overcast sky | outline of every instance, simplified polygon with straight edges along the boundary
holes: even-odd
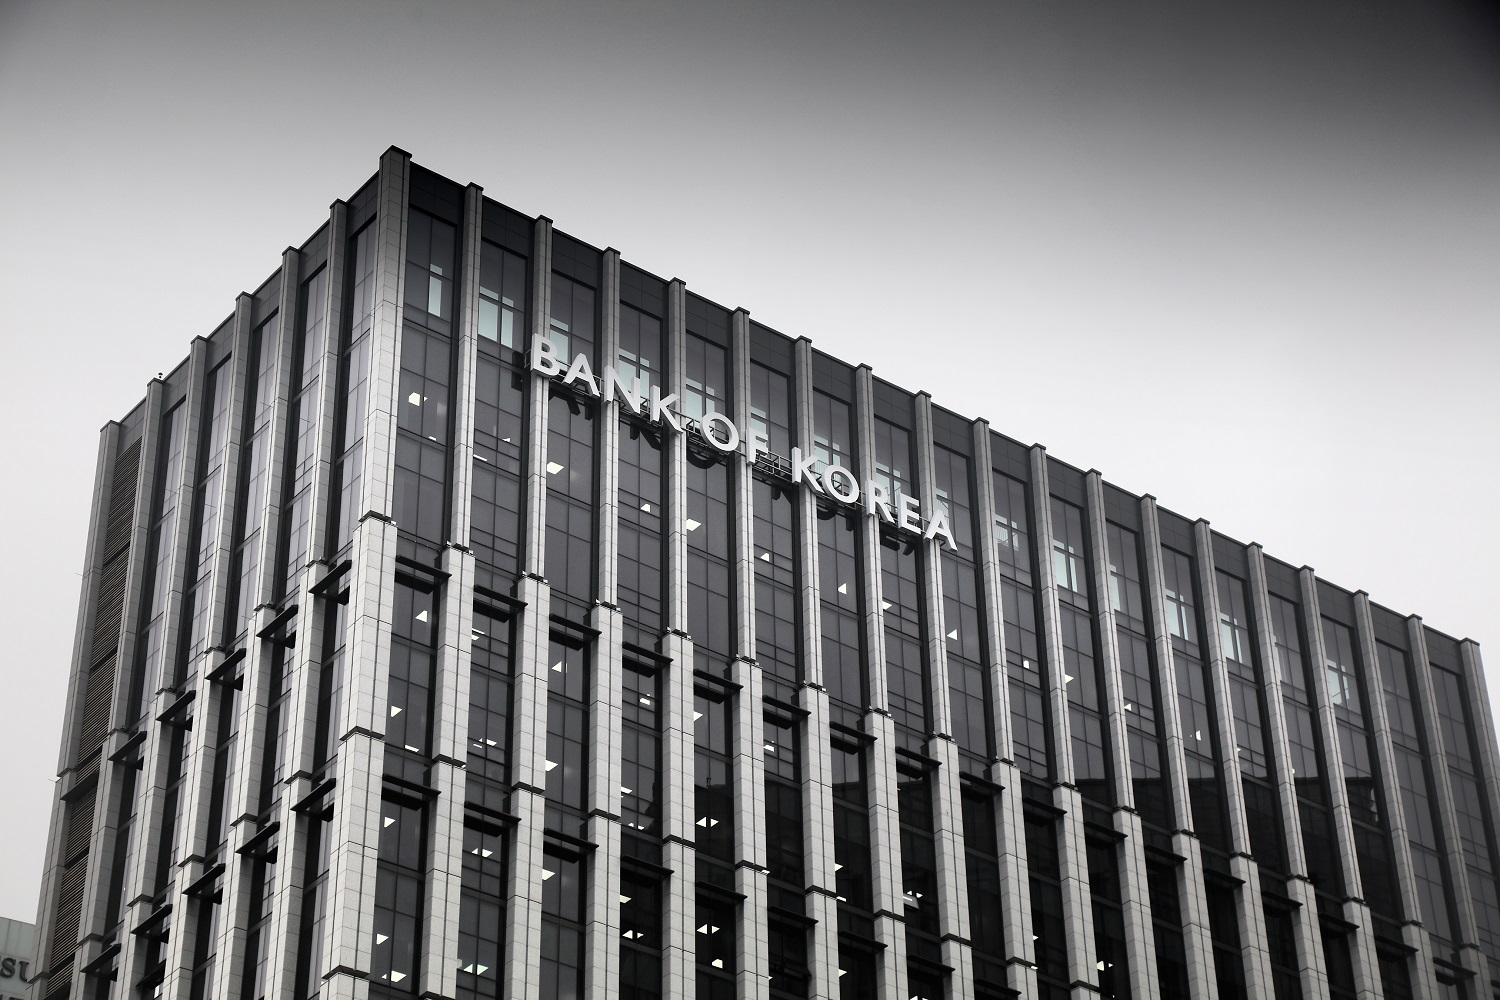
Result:
[[[1492,674],[1500,671],[1496,437],[1500,424],[1500,41],[1495,21],[1443,3],[801,3],[537,4],[346,2],[0,2],[0,370],[7,371],[0,490],[0,916],[35,919],[99,427],[124,413],[280,261],[376,169],[379,152],[395,143],[432,168],[691,288],[964,413],[1223,531],[1451,634],[1488,643]]]

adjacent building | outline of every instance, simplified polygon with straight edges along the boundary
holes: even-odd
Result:
[[[103,430],[39,923],[38,996],[49,1000],[397,998],[1178,998],[1491,1000],[1500,984],[1500,760],[1479,649],[1103,480],[717,303],[424,169],[392,148],[376,172],[169,374],[149,382],[144,401]]]
[[[0,1000],[30,1000],[34,996],[31,985],[36,973],[35,953],[35,925],[0,916]]]

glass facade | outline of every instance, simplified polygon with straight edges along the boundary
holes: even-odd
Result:
[[[1215,997],[1495,997],[1500,968],[1500,767],[1476,649],[1319,580],[912,395],[432,173],[391,152],[371,180],[128,416],[107,426],[41,927],[46,1000],[154,997],[512,997]]]

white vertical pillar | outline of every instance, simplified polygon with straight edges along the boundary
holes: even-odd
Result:
[[[547,427],[550,389],[547,377],[534,371],[528,379],[525,469],[521,557],[522,574],[514,594],[522,604],[515,627],[512,704],[511,810],[518,819],[510,840],[507,894],[503,996],[521,997],[534,987],[539,974],[541,905],[542,839],[545,810],[545,765],[548,669],[550,641],[550,587],[545,578]],[[548,335],[550,311],[552,229],[550,220],[539,217],[533,225],[529,324],[532,338]]]
[[[349,584],[348,634],[343,699],[338,730],[342,742],[334,770],[337,783],[332,793],[334,814],[329,830],[332,845],[327,888],[327,936],[322,967],[327,999],[364,996],[371,964],[380,807],[387,715],[397,529],[392,518],[396,422],[410,168],[410,155],[394,147],[381,156],[375,236],[374,302],[370,338],[366,412],[347,419],[364,419],[364,451],[359,496],[351,498],[355,505]]]
[[[1206,663],[1211,680],[1220,772],[1229,824],[1231,873],[1240,883],[1234,893],[1244,980],[1250,1000],[1272,1000],[1271,974],[1259,872],[1251,847],[1237,752],[1237,738],[1228,673],[1220,630],[1220,612],[1212,535],[1207,520],[1195,522],[1196,569],[1203,602]]]
[[[922,542],[928,660],[930,673],[928,687],[933,733],[926,746],[927,755],[939,763],[930,779],[931,783],[941,956],[944,964],[954,971],[948,976],[947,996],[954,1000],[973,996],[973,965],[969,935],[966,861],[962,825],[959,748],[952,734],[952,711],[949,682],[942,582],[942,542],[934,538]],[[929,395],[917,394],[915,410],[915,439],[917,447],[917,483],[923,508],[930,513],[937,510],[932,409]]]
[[[731,550],[735,628],[731,678],[740,687],[734,701],[732,780],[735,830],[735,888],[744,898],[739,913],[736,952],[736,997],[743,1000],[764,996],[769,979],[767,939],[768,873],[766,850],[766,812],[764,774],[764,721],[762,671],[757,662],[754,605],[753,486],[751,468],[741,451],[730,459]],[[736,427],[750,428],[749,323],[747,311],[738,308],[731,315],[731,400]]]
[[[596,630],[589,696],[588,798],[587,839],[596,846],[585,861],[592,875],[586,880],[584,907],[586,927],[583,959],[585,991],[589,996],[606,996],[618,989],[620,962],[621,777],[623,661],[623,619],[617,596],[619,547],[618,500],[621,405],[611,396],[601,396],[597,411],[596,483],[597,489],[595,572],[597,598],[588,614],[588,625]],[[600,327],[596,372],[616,363],[619,356],[620,260],[617,250],[605,249],[601,258]]]
[[[1154,498],[1148,495],[1141,498],[1142,539],[1145,551],[1145,601],[1151,634],[1155,637],[1155,662],[1161,699],[1158,716],[1164,726],[1167,751],[1166,769],[1170,782],[1176,828],[1172,834],[1173,852],[1184,859],[1177,872],[1189,988],[1193,1000],[1207,1000],[1217,995],[1214,957],[1206,903],[1202,861],[1193,824],[1186,769],[1184,741],[1180,716],[1177,680],[1170,636],[1167,630],[1160,530]]]
[[[865,729],[875,739],[868,752],[868,790],[875,942],[881,946],[876,957],[876,984],[882,996],[908,997],[901,875],[901,848],[895,751],[896,727],[890,715],[882,587],[880,523],[876,516],[867,514],[861,518],[861,568],[865,601],[863,627],[869,691],[869,710],[865,717]],[[874,478],[875,450],[872,373],[867,366],[860,366],[855,372],[858,475],[861,482]]]
[[[974,459],[978,502],[974,514],[978,535],[978,555],[982,576],[983,611],[990,667],[997,761],[992,765],[990,779],[1002,788],[995,801],[1004,931],[1003,955],[1007,965],[1007,985],[1022,996],[1036,995],[1037,987],[1032,924],[1029,871],[1027,859],[1020,769],[1015,765],[1004,629],[1003,600],[996,539],[993,459],[989,426],[983,420],[974,422]]]
[[[838,951],[835,866],[833,847],[830,705],[823,674],[816,503],[811,489],[803,488],[796,492],[799,559],[798,597],[801,614],[801,645],[804,681],[799,692],[800,707],[808,713],[803,721],[802,765],[804,824],[804,865],[807,891],[805,899],[806,915],[815,922],[809,936],[808,960],[811,1000],[831,1000],[838,995]],[[791,401],[796,413],[794,434],[804,456],[813,452],[814,420],[811,345],[804,337],[794,343],[795,377]]]
[[[1345,898],[1341,917],[1354,927],[1350,948],[1356,992],[1360,1000],[1381,997],[1380,983],[1369,909],[1364,902],[1343,763],[1337,749],[1340,745],[1336,719],[1329,696],[1326,670],[1317,668],[1328,662],[1323,633],[1317,582],[1312,569],[1304,566],[1299,573],[1304,623],[1315,668],[1312,672],[1313,690],[1327,769],[1332,819],[1341,862]]]
[[[1054,805],[1061,814],[1057,827],[1060,872],[1069,969],[1068,978],[1075,1000],[1097,993],[1098,977],[1091,894],[1089,886],[1082,797],[1076,786],[1059,600],[1052,558],[1053,533],[1046,451],[1038,444],[1031,448],[1032,507],[1033,538],[1042,611],[1041,638],[1050,668],[1048,672],[1054,783]]]
[[[1286,885],[1288,897],[1297,905],[1291,916],[1301,986],[1306,997],[1327,994],[1328,986],[1314,887],[1309,877],[1302,835],[1295,775],[1291,765],[1282,680],[1275,648],[1263,553],[1259,544],[1251,543],[1247,549],[1250,597],[1257,647],[1262,667],[1261,678],[1266,700],[1266,730],[1268,743],[1276,749],[1270,762],[1278,792],[1289,876]]]
[[[664,678],[665,700],[662,734],[662,809],[666,866],[671,872],[663,886],[664,923],[663,996],[688,995],[694,989],[696,953],[696,828],[694,824],[694,645],[687,631],[687,537],[683,526],[687,515],[686,434],[667,434],[663,440],[664,536],[666,549],[665,600],[666,633],[661,642],[661,651],[671,659]],[[685,393],[686,334],[685,285],[676,278],[667,284],[663,397]]]
[[[1135,807],[1114,608],[1109,596],[1112,592],[1109,573],[1108,526],[1105,514],[1102,477],[1092,469],[1085,478],[1093,588],[1097,603],[1093,610],[1103,671],[1113,801],[1117,804],[1113,814],[1114,828],[1122,838],[1116,851],[1130,993],[1143,997],[1156,995],[1160,988],[1157,967],[1140,817]]]

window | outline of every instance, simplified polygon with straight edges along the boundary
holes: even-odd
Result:
[[[874,421],[875,459],[875,482],[886,490],[893,502],[898,496],[912,493],[910,432],[878,417]]]
[[[1108,524],[1107,532],[1111,602],[1118,624],[1141,634],[1146,633],[1137,537],[1134,532],[1114,524]]]
[[[593,599],[594,449],[594,404],[571,394],[554,390],[549,405],[547,460],[548,488],[546,550],[546,575],[556,593],[586,603]]]
[[[958,549],[939,549],[944,615],[943,623],[950,697],[952,733],[960,748],[979,758],[988,759],[993,751],[990,718],[989,676],[986,669],[985,630],[980,613],[979,574],[973,560],[973,533],[970,496],[969,461],[965,456],[941,446],[934,446],[935,485],[939,506],[948,519]]]
[[[798,732],[793,723],[768,714],[764,727],[764,752],[766,799],[767,861],[772,878],[794,887],[800,893],[804,888],[802,812]]]
[[[684,413],[691,419],[700,420],[708,413],[727,412],[727,352],[721,347],[689,332],[685,342],[685,365],[686,371],[683,404]]]
[[[622,713],[624,719],[621,779],[621,823],[625,830],[643,837],[655,838],[659,836],[660,812],[660,775],[661,769],[659,680],[653,672],[640,670],[637,664],[628,660],[623,674]]]
[[[589,686],[587,648],[570,638],[554,636],[549,647],[547,739],[545,761],[545,794],[550,806],[561,806],[580,816],[585,806],[585,785],[587,774],[588,707],[587,702]],[[553,813],[549,807],[549,825],[553,820]]]
[[[1059,860],[1056,839],[1056,820],[1028,813],[1024,819],[1029,875],[1034,943],[1039,984],[1063,989],[1068,981],[1067,953]]]
[[[996,471],[993,475],[995,510],[995,527],[997,551],[1002,574],[1019,584],[1029,587],[1032,583],[1032,566],[1025,484]]]
[[[735,995],[736,945],[736,931],[737,913],[735,903],[729,900],[700,893],[696,901],[695,934],[696,943],[697,997],[701,1000],[731,1000]]]
[[[628,417],[622,416],[619,439],[618,493],[618,601],[629,628],[639,629],[653,637],[662,631],[665,548],[663,542],[663,461],[662,442],[657,433]],[[627,633],[627,638],[644,644],[651,638]]]
[[[796,600],[793,590],[796,581],[795,542],[794,528],[796,516],[792,492],[757,478],[753,483],[753,546],[755,569],[756,656],[773,685],[778,681],[791,686],[800,678],[800,666]]]
[[[523,456],[526,376],[482,353],[477,360],[475,384],[475,426],[470,543],[480,567],[475,582],[494,587],[493,577],[486,574],[485,566],[502,571],[508,579],[518,571],[521,533],[521,470]]]
[[[858,557],[860,526],[858,516],[819,506],[817,528],[818,532],[822,643],[824,682],[832,700],[861,711],[868,703],[863,666],[863,629],[860,615],[862,607]]]
[[[437,543],[443,541],[446,524],[448,405],[451,356],[447,340],[410,327],[403,331],[397,419],[396,474],[393,514],[399,528],[421,539]]]
[[[655,876],[646,875],[627,868],[622,874],[620,896],[621,955],[620,960],[620,1000],[655,1000],[662,995],[661,951],[662,947],[662,886]]]
[[[455,264],[455,230],[453,226],[413,208],[408,214],[407,249],[405,284],[405,315],[439,333],[450,334],[453,311]]]
[[[527,287],[527,263],[525,258],[488,242],[482,242],[480,256],[478,333],[481,338],[505,348],[518,348],[523,341],[526,329]]]
[[[913,931],[933,935],[939,934],[935,844],[933,835],[932,796],[929,776],[924,772],[898,769],[897,778],[898,805],[901,843],[901,889],[908,936]]]
[[[458,946],[457,995],[460,1000],[494,1000],[500,996],[501,987],[499,971],[504,961],[503,929],[506,896],[505,843],[503,834],[499,828],[469,817],[464,826]]]
[[[551,278],[551,310],[549,320],[549,336],[564,364],[569,364],[575,355],[583,354],[594,360],[596,309],[594,289],[554,272]]]
[[[381,826],[379,838],[371,964],[371,981],[405,992],[415,992],[417,983],[417,945],[420,939],[425,860],[424,835],[425,814],[421,804],[388,795],[381,801]]]
[[[1054,575],[1061,599],[1085,609],[1089,607],[1086,567],[1086,541],[1081,510],[1076,506],[1053,497],[1051,501],[1052,529],[1052,555]]]
[[[649,397],[652,387],[660,389],[662,365],[662,332],[660,319],[623,303],[620,305],[617,366],[618,375],[628,388],[632,386],[643,396]]]
[[[1046,695],[1046,679],[1040,654],[1036,621],[1035,597],[1030,589],[1007,579],[1001,585],[1008,681],[1010,688],[1013,750],[1017,764],[1023,772],[1040,780],[1050,778],[1050,753],[1048,739],[1048,705]]]
[[[885,635],[886,672],[889,707],[895,722],[919,734],[928,733],[926,656],[921,624],[922,613],[916,540],[882,531],[880,553]]]
[[[582,995],[582,982],[584,927],[583,923],[584,867],[581,858],[549,845],[545,848],[540,875],[542,895],[541,954],[538,994],[539,1000],[575,1000]]]
[[[1168,631],[1175,641],[1174,644],[1197,655],[1197,636],[1192,563],[1190,557],[1170,549],[1162,548],[1162,558]]]
[[[508,782],[509,743],[512,681],[511,622],[507,614],[476,604],[471,625],[471,664],[470,675],[467,767],[469,772],[503,783]]]
[[[434,644],[436,608],[435,593],[398,577],[395,585],[386,731],[386,744],[418,753],[427,751],[430,719],[430,695],[435,667]]]
[[[822,466],[838,465],[848,468],[853,465],[850,409],[848,403],[815,390],[813,395],[814,453]]]
[[[694,787],[694,822],[698,859],[710,858],[727,863],[734,862],[733,803],[731,780],[732,750],[730,735],[732,703],[727,693],[700,687],[695,693],[693,717],[695,782]]]
[[[872,906],[871,869],[871,843],[869,825],[869,800],[866,783],[865,760],[861,749],[834,742],[831,753],[836,891],[838,902],[869,912]]]
[[[791,448],[790,415],[790,394],[789,381],[785,375],[772,371],[753,361],[750,366],[751,397],[750,420],[752,433],[761,434],[769,443],[769,451],[774,455],[789,456]]]

